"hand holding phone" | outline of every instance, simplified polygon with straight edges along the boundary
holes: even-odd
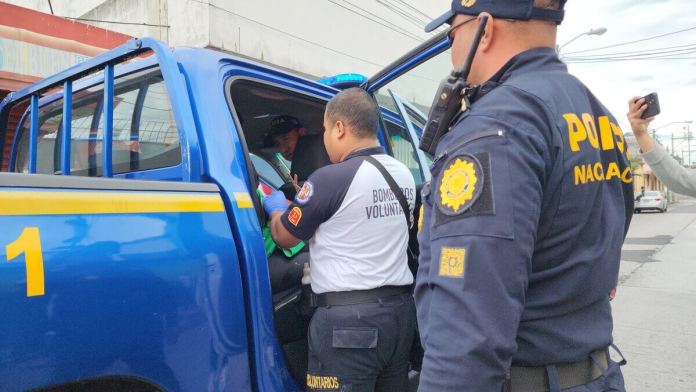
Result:
[[[652,93],[647,95],[643,98],[645,103],[647,107],[641,116],[641,119],[647,119],[655,116],[660,113],[660,107],[657,92]]]

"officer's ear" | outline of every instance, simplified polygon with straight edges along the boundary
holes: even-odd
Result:
[[[336,138],[338,139],[342,139],[346,134],[347,130],[344,123],[342,121],[338,120],[335,124],[336,134]]]
[[[478,51],[485,53],[491,49],[495,35],[495,26],[497,21],[489,12],[483,12],[478,15],[477,19],[480,24],[484,16],[488,17],[488,21],[484,29],[484,33],[481,39],[479,44]]]

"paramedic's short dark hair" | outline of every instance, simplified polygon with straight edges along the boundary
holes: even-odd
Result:
[[[326,117],[332,122],[337,121],[341,121],[355,133],[359,137],[377,137],[377,129],[379,118],[379,109],[377,103],[371,95],[361,88],[350,88],[337,94],[334,98],[330,100],[326,107]]]

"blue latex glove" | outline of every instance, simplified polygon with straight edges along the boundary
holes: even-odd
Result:
[[[287,209],[287,201],[285,197],[284,193],[278,190],[274,190],[271,194],[265,197],[263,201],[264,210],[268,214],[269,218],[273,213],[278,212],[284,213]]]

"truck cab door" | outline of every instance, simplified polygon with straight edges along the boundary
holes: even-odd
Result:
[[[424,128],[427,122],[427,115],[422,113],[420,109],[406,100],[390,89],[388,91],[393,99],[399,114],[404,123],[413,144],[416,156],[420,166],[422,175],[425,182],[430,181],[431,176],[429,167],[432,162],[432,156],[429,154],[417,148]]]
[[[433,157],[417,148],[426,123],[429,110],[441,80],[449,74],[452,68],[449,49],[450,45],[444,30],[412,50],[367,80],[362,87],[374,96],[381,108],[382,121],[381,125],[382,139],[387,141],[385,146],[390,153],[408,167],[414,176],[417,190],[415,218],[419,219],[420,205],[420,191],[425,183],[430,180],[430,165]],[[418,249],[416,236],[418,227],[414,227],[411,233],[410,248],[417,258]],[[417,260],[409,260],[415,275]]]
[[[421,202],[420,192],[424,184],[430,180],[430,165],[433,157],[417,148],[426,123],[429,110],[441,80],[449,74],[452,68],[449,49],[450,45],[445,32],[441,32],[412,50],[372,77],[361,86],[373,95],[379,104],[382,118],[380,139],[387,142],[385,146],[392,156],[404,163],[412,172],[417,187],[414,217],[417,222],[420,216]],[[423,353],[418,340],[414,344],[411,355],[411,372],[409,376],[410,387],[415,387],[418,383],[418,375]],[[409,266],[416,277],[419,250],[417,238],[417,225],[412,226],[409,241]]]

